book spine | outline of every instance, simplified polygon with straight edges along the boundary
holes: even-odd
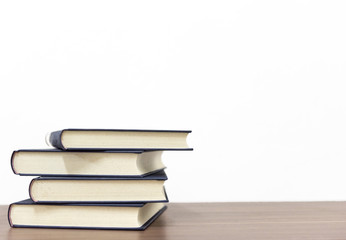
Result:
[[[9,224],[11,227],[15,227],[14,226],[11,219],[11,209],[13,204],[10,204],[8,208],[8,216],[7,214]]]
[[[34,202],[36,202],[38,201],[34,199],[32,195],[32,186],[37,179],[38,178],[33,178],[35,179],[32,179],[29,185],[29,187],[28,192],[29,190],[29,195],[30,199]]]
[[[11,156],[10,165],[11,163],[12,172],[13,170],[14,174],[17,174],[18,176],[18,174],[15,169],[14,166],[14,158],[17,151],[14,151]]]
[[[62,137],[63,129],[62,131],[58,131],[52,132],[50,133],[48,141],[49,141],[50,145],[54,147],[59,149],[66,150],[66,149],[63,145],[61,139],[61,135]]]

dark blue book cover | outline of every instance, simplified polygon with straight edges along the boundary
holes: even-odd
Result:
[[[158,180],[163,181],[168,180],[168,178],[164,170],[161,170],[153,174],[142,177],[136,176],[127,176],[107,177],[79,177],[81,176],[75,177],[64,177],[42,176],[34,179],[39,180]]]

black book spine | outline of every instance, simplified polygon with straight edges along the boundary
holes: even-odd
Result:
[[[63,132],[63,130],[61,131],[56,131],[51,133],[49,137],[49,140],[50,144],[56,148],[64,150],[66,150],[66,149],[63,145],[61,140],[61,136]]]
[[[14,166],[14,159],[15,153],[18,151],[13,151],[13,153],[12,153],[10,162],[12,170],[14,174],[19,174],[15,171]]]
[[[29,185],[29,186],[28,190],[30,199],[34,202],[38,202],[35,200],[34,199],[32,196],[32,190],[31,192],[32,185],[34,182],[35,181],[39,178],[35,178],[33,179],[32,179]]]
[[[11,219],[11,209],[13,204],[10,204],[8,208],[8,212],[7,217],[9,224],[11,227],[15,227],[14,226]]]

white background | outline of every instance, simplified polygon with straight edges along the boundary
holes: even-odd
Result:
[[[13,175],[9,163],[12,150],[24,148],[45,148],[45,132],[67,128],[133,128],[156,129],[191,129],[190,145],[196,149],[192,152],[166,152],[164,156],[168,176],[167,191],[171,201],[255,201],[346,200],[346,30],[345,1],[120,1],[0,1],[0,100],[1,104],[0,165],[0,203],[4,204],[28,198],[28,185],[31,178]]]

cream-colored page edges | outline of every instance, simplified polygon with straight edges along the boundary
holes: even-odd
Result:
[[[138,169],[136,161],[140,154],[126,153],[111,153],[79,152],[16,152],[14,156],[14,168],[16,172],[24,174],[35,174],[39,173],[52,174],[72,174],[95,175],[132,175],[143,174]]]
[[[31,186],[31,195],[34,201],[131,201],[147,201],[164,200],[165,196],[163,186],[164,181],[150,180],[71,180],[34,180]]]
[[[62,142],[65,148],[188,148],[186,140],[188,133],[180,132],[147,132],[105,131],[64,131],[61,137],[62,138]]]
[[[59,206],[61,207],[44,205],[13,205],[11,209],[11,219],[13,224],[18,225],[23,225],[56,226],[65,226],[88,227],[139,227],[138,216],[138,212],[139,208],[135,207],[108,207],[90,206],[86,207],[80,206]]]
[[[140,171],[141,172],[145,173],[153,171],[157,169],[160,169],[165,168],[165,167],[162,161],[162,151],[154,151],[150,152],[144,152],[141,154],[140,155],[137,160],[137,166]]]
[[[145,223],[154,215],[162,208],[164,207],[164,203],[146,203],[144,207],[140,208],[138,216],[138,225],[141,226]]]

